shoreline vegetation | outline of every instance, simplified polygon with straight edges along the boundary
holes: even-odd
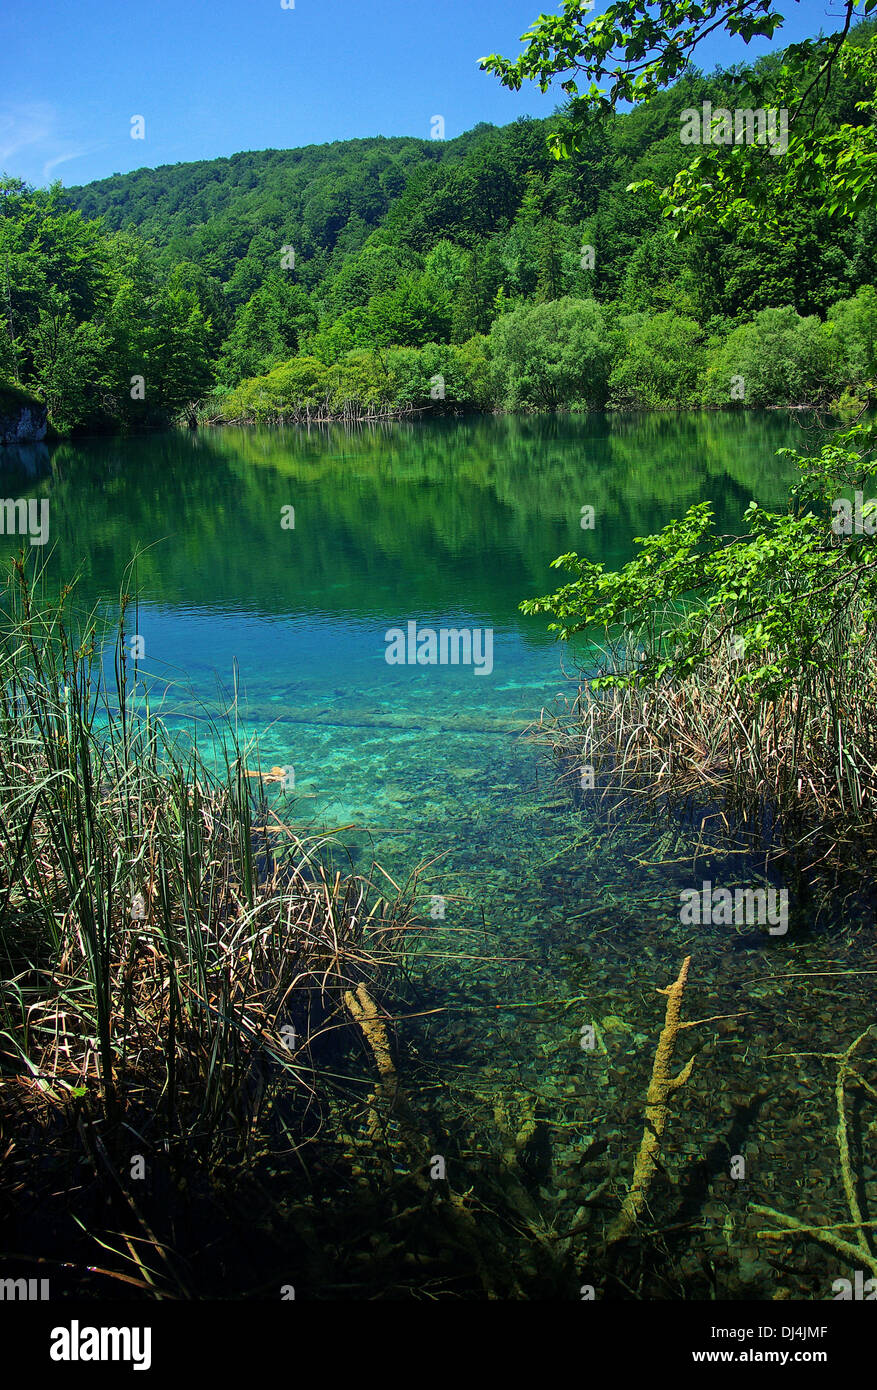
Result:
[[[798,468],[786,511],[770,511],[750,503],[737,536],[717,534],[710,503],[697,504],[654,536],[638,539],[638,555],[615,574],[572,553],[553,563],[573,578],[554,593],[521,603],[524,612],[549,614],[560,638],[596,630],[603,634],[575,700],[540,721],[537,733],[569,767],[588,767],[592,786],[608,804],[721,818],[728,829],[750,835],[755,846],[803,875],[818,874],[829,894],[839,875],[851,867],[867,892],[862,856],[873,855],[877,804],[877,656],[875,554],[877,530],[873,501],[860,501],[877,478],[877,429],[872,421],[835,434],[815,457],[781,449]]]
[[[593,300],[566,299],[510,311],[495,323],[492,332],[461,345],[430,343],[421,348],[356,349],[329,366],[313,357],[294,358],[236,387],[181,406],[175,414],[132,415],[121,427],[129,431],[170,426],[354,424],[482,413],[609,413],[736,409],[823,411],[847,422],[872,406],[877,365],[877,292],[870,284],[831,308],[827,319],[803,318],[792,308],[768,309],[726,334],[705,334],[695,322],[672,313],[627,315]],[[7,399],[38,399],[10,382]],[[51,437],[62,435],[49,407]]]
[[[707,334],[694,321],[673,313],[629,315],[591,299],[565,299],[509,310],[496,320],[490,334],[461,344],[350,352],[329,366],[312,357],[296,358],[205,403],[197,413],[207,423],[284,423],[402,417],[415,413],[446,414],[474,411],[622,411],[713,408],[822,409],[849,420],[870,405],[877,368],[877,291],[865,285],[850,299],[833,304],[824,323],[814,316],[803,318],[792,308],[766,309],[728,332]]]

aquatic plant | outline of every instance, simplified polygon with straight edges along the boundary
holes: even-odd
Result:
[[[213,731],[224,760],[216,772],[201,758],[196,743],[175,739],[136,689],[139,673],[129,658],[131,596],[124,591],[112,641],[97,614],[75,615],[71,585],[52,602],[41,579],[20,556],[11,565],[0,598],[0,1110],[7,1169],[29,1164],[36,1139],[32,1126],[55,1130],[55,1150],[82,1149],[130,1193],[119,1173],[127,1154],[177,1146],[207,1156],[246,1154],[279,1118],[294,1142],[304,1134],[336,1042],[350,1033],[343,995],[366,980],[377,990],[403,965],[411,932],[410,898],[394,885],[386,897],[365,876],[333,870],[324,840],[299,838],[265,803],[256,825],[251,778],[231,728]],[[108,1132],[121,1147],[113,1158]]]
[[[631,795],[684,802],[693,797],[739,811],[755,824],[776,816],[784,827],[813,828],[822,851],[840,848],[848,834],[872,831],[877,797],[877,735],[873,715],[877,686],[875,537],[870,515],[848,535],[837,525],[852,508],[845,493],[866,486],[877,471],[872,428],[860,426],[824,446],[817,458],[794,456],[801,475],[786,512],[767,511],[752,502],[745,513],[746,535],[716,535],[709,503],[700,503],[652,537],[639,539],[640,553],[617,574],[571,554],[553,562],[573,572],[575,579],[552,595],[521,604],[525,611],[555,615],[553,627],[562,638],[598,625],[607,638],[597,674],[588,676],[563,722],[545,721],[560,750],[605,772],[606,784]]]

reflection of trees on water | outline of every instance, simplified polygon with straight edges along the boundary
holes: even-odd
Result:
[[[514,620],[519,599],[546,588],[553,556],[573,548],[614,568],[630,557],[633,537],[653,531],[695,501],[711,498],[721,526],[735,527],[749,499],[781,503],[791,468],[773,455],[783,445],[809,449],[810,438],[793,416],[769,413],[479,417],[354,429],[220,430],[69,442],[38,455],[46,446],[27,446],[19,477],[34,489],[37,467],[51,459],[51,475],[35,486],[52,498],[52,567],[65,576],[82,567],[86,597],[113,592],[135,547],[152,546],[138,559],[138,583],[152,602],[254,607],[269,612],[318,610],[365,616],[405,607],[430,612],[437,599],[500,622]],[[578,521],[583,504],[595,507],[596,529],[583,532]],[[296,506],[295,531],[280,529],[281,506]],[[3,549],[15,550],[14,538],[0,538]]]
[[[42,442],[8,445],[0,447],[0,489],[4,496],[15,494],[15,483],[18,478],[34,480],[44,477],[51,471],[49,446]]]

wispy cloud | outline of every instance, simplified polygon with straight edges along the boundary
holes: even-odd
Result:
[[[51,181],[52,170],[62,164],[82,157],[91,151],[86,147],[80,147],[58,155],[51,159],[46,161],[43,167],[43,179],[47,182]]]
[[[36,102],[13,105],[0,104],[0,171],[12,175],[31,171],[32,178],[36,169],[41,169],[41,180],[46,183],[51,181],[54,170],[63,164],[80,158],[99,147],[80,144],[70,138],[70,132],[56,109],[49,103]]]
[[[32,150],[48,141],[52,136],[56,122],[56,114],[51,106],[43,102],[13,107],[0,107],[0,165],[8,169],[10,161],[21,151]]]

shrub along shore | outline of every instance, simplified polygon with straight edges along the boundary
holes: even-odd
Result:
[[[200,411],[204,422],[273,423],[339,419],[367,419],[420,412],[455,413],[473,410],[573,410],[747,407],[822,407],[850,416],[868,404],[877,367],[877,291],[869,285],[831,307],[825,320],[801,316],[792,308],[768,308],[742,324],[713,320],[706,327],[673,310],[655,314],[625,312],[624,306],[571,297],[502,311],[488,335],[475,335],[465,343],[349,350],[330,360],[309,354],[290,359],[222,394],[214,394]]]
[[[849,864],[866,892],[869,877],[862,874],[863,848],[872,857],[877,805],[877,741],[873,715],[877,693],[877,655],[875,551],[877,544],[877,426],[859,423],[809,457],[787,450],[799,469],[785,512],[766,510],[752,501],[743,517],[740,536],[717,533],[711,503],[698,503],[654,536],[639,539],[637,556],[615,574],[574,554],[558,557],[553,566],[567,571],[571,580],[553,593],[521,604],[526,612],[551,614],[551,626],[563,639],[586,630],[601,632],[605,643],[598,672],[585,678],[575,703],[559,718],[544,720],[543,732],[562,755],[591,769],[591,783],[614,799],[724,813],[727,822],[750,827],[781,854],[798,845],[808,866],[832,872]]]

